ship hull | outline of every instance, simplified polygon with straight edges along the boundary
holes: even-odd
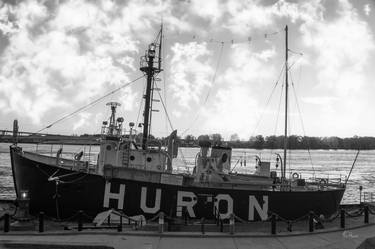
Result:
[[[245,220],[253,221],[266,219],[272,212],[286,219],[295,219],[306,215],[311,211],[317,214],[330,215],[337,211],[344,192],[345,188],[320,191],[274,191],[202,187],[165,184],[114,178],[109,179],[99,175],[65,169],[33,160],[24,157],[20,149],[16,147],[11,147],[11,159],[13,175],[17,197],[20,197],[21,190],[28,190],[30,199],[30,213],[35,214],[42,211],[51,216],[64,219],[74,216],[79,210],[83,210],[87,215],[93,217],[100,212],[112,208],[121,210],[127,215],[144,215],[147,219],[153,217],[161,211],[172,217],[182,217],[186,215],[192,218],[201,218],[212,219],[219,213],[222,218],[228,218],[231,213]],[[63,176],[59,181],[47,179],[53,176]]]

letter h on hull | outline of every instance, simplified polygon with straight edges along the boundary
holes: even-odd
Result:
[[[118,202],[117,209],[122,210],[124,205],[125,186],[124,184],[120,184],[118,193],[112,193],[111,190],[111,184],[110,182],[106,182],[105,188],[104,201],[103,206],[107,208],[109,208],[110,199],[118,200],[116,201]]]

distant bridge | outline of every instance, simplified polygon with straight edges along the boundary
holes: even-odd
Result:
[[[100,136],[89,135],[85,136],[75,136],[63,135],[53,134],[29,132],[23,132],[19,131],[15,132],[11,130],[0,130],[0,143],[32,143],[37,144],[41,143],[46,144],[61,144],[84,145],[99,145],[100,141],[99,142]]]

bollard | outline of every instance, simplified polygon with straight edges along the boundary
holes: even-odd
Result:
[[[7,213],[5,214],[4,215],[4,232],[9,232],[10,228],[10,217],[8,213]]]
[[[345,228],[345,211],[346,210],[342,209],[340,211],[340,226],[341,228]]]
[[[109,227],[111,223],[111,216],[110,218],[111,214],[109,214],[107,218],[107,222]]]
[[[271,219],[271,234],[274,235],[276,234],[276,215],[274,214],[272,214]]]
[[[118,232],[122,232],[123,220],[122,214],[120,217],[120,224],[118,226],[118,230],[117,228]]]
[[[223,221],[224,220],[220,219],[220,232],[223,232],[224,228],[223,230]]]
[[[163,233],[164,229],[164,214],[165,213],[161,212],[159,214],[159,222],[158,220],[159,226],[159,233]]]
[[[83,227],[83,220],[82,222],[83,216],[83,212],[81,209],[78,214],[78,231],[82,231]]]
[[[40,233],[44,232],[44,212],[40,212],[39,215],[39,231]]]
[[[369,206],[365,205],[367,206],[364,206],[364,223],[367,224],[369,223]]]
[[[235,223],[234,214],[231,214],[229,220],[230,218],[229,222],[230,228],[230,234],[233,235],[235,231]]]
[[[201,233],[204,234],[205,234],[205,223],[204,225],[205,221],[205,218],[201,218]]]
[[[314,214],[311,210],[309,213],[309,232],[313,232],[314,230],[314,221],[313,214]]]

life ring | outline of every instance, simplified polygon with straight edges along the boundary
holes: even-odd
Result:
[[[294,179],[298,179],[299,178],[299,174],[296,172],[292,174],[292,178]]]
[[[78,154],[74,155],[74,159],[78,161],[80,161],[83,155],[83,151],[79,152]]]
[[[325,179],[320,179],[319,183],[320,185],[324,185],[328,183],[327,182]]]

